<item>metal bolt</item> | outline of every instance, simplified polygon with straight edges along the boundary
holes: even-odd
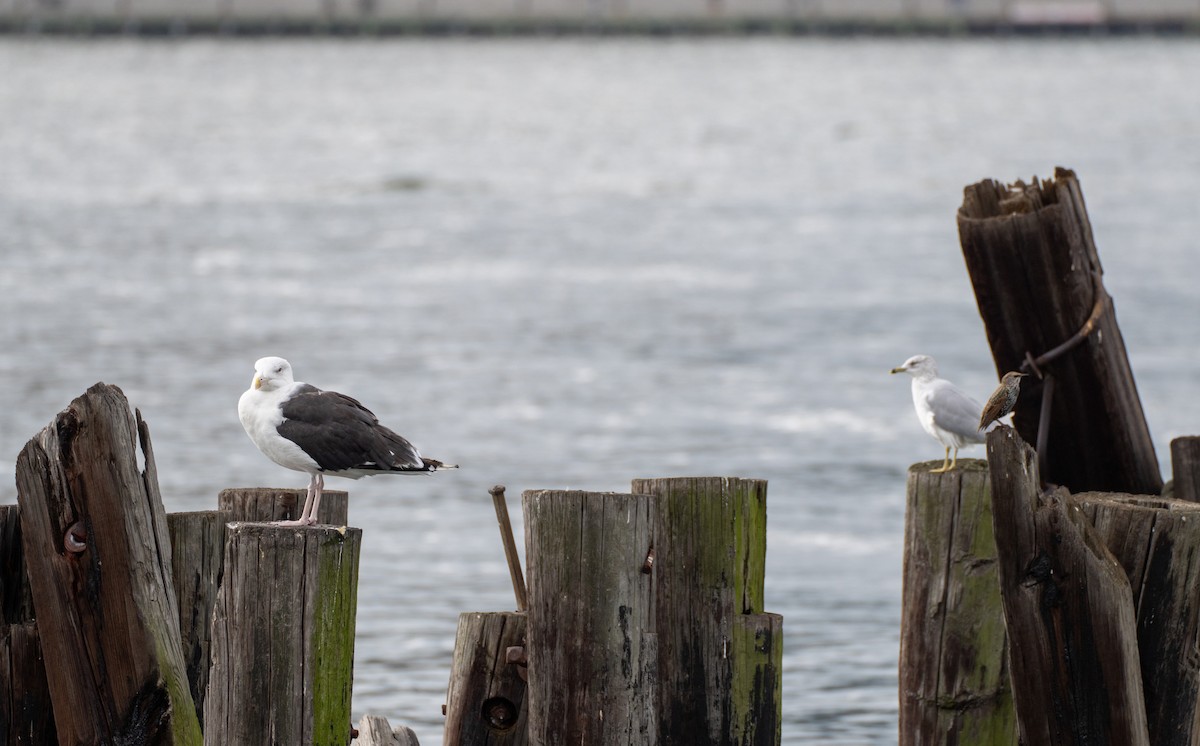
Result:
[[[64,536],[63,542],[64,548],[67,552],[77,554],[83,552],[87,546],[86,542],[87,538],[86,529],[82,522],[77,521],[69,527]]]

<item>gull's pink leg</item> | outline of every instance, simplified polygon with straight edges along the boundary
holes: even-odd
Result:
[[[315,494],[310,508],[306,503],[306,515],[300,518],[305,521],[305,525],[316,525],[317,521],[316,516],[320,501],[323,494],[324,483],[322,474],[318,472],[315,476]]]
[[[311,475],[303,511],[297,519],[292,520],[274,521],[272,525],[291,527],[307,525],[312,525],[312,520],[306,520],[306,517],[310,511],[315,512],[315,507],[314,503],[319,501],[319,491],[320,487],[318,485],[319,473]],[[323,479],[321,483],[323,487]]]

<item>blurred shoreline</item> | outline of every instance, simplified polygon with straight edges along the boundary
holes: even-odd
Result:
[[[920,36],[1012,36],[1200,35],[1200,3],[1185,5],[1173,0],[1130,1],[970,0],[861,0],[839,4],[818,0],[715,0],[637,5],[626,0],[469,2],[459,0],[197,0],[184,5],[165,0],[0,0],[0,33],[173,36],[191,35],[472,36],[592,35],[693,36],[715,35]]]

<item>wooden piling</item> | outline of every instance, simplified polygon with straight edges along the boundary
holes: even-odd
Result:
[[[526,646],[526,613],[508,612],[484,613],[460,613],[447,698],[443,746],[524,746],[528,743],[527,730],[526,684],[522,676],[521,664],[508,662],[508,649],[518,648],[523,652]]]
[[[0,744],[7,746],[37,746],[56,742],[52,705],[45,673],[40,640],[34,620],[34,609],[24,561],[19,506],[3,504],[0,508]]]
[[[934,474],[929,467],[941,462],[914,465],[908,471],[899,677],[900,687],[899,743],[903,746],[941,746],[952,742],[982,746],[1016,746],[1018,733],[1007,661],[1007,645],[993,531],[990,483],[986,460],[959,460],[956,470]]]
[[[223,569],[225,549],[225,525],[229,522],[262,522],[293,519],[299,514],[306,494],[305,490],[273,488],[229,488],[221,491],[218,496],[219,510],[169,514],[167,518],[173,551],[173,581],[177,598],[182,645],[191,693],[200,723],[204,723],[204,706],[209,678],[211,643],[210,625]],[[317,515],[325,525],[345,526],[349,495],[344,491],[330,490],[325,492]]]
[[[1022,742],[1027,746],[1080,746],[1097,743],[1148,746],[1150,742],[1139,666],[1136,618],[1130,586],[1124,571],[1105,546],[1080,508],[1068,506],[1068,492],[1060,487],[1043,494],[1034,451],[1006,426],[992,430],[987,439],[1000,584],[1010,648],[1011,677]]]
[[[1101,490],[1146,494],[1160,494],[1162,478],[1111,299],[1103,287],[1101,266],[1079,184],[1073,172],[1059,168],[1053,180],[1006,186],[990,179],[967,187],[957,216],[961,246],[999,375],[1022,368],[1028,358],[1037,362],[1024,370],[1052,377],[1055,382],[1048,430],[1039,441],[1040,406],[1047,388],[1036,375],[1023,380],[1013,424],[1023,439],[1042,448],[1043,479],[1074,491]]]
[[[345,746],[349,740],[350,706],[358,567],[362,530],[324,526],[293,528],[257,523],[227,524],[223,582],[217,596],[212,628],[212,665],[205,708],[205,743],[214,746],[233,744]]]
[[[226,520],[232,522],[265,522],[295,520],[302,512],[307,492],[302,489],[272,488],[227,488],[218,493],[218,510],[228,514]],[[317,512],[318,524],[337,527],[348,525],[348,492],[340,490],[325,490]]]
[[[628,494],[538,490],[523,493],[529,602],[527,655],[529,660],[527,697],[529,742],[535,746],[629,746],[656,746],[656,681],[657,655],[654,630],[654,567],[643,573],[654,534],[652,496]]]
[[[782,687],[783,617],[779,614],[765,613],[741,614],[733,616],[732,633],[728,653],[733,673],[730,679],[730,731],[726,742],[734,746],[780,746],[782,731],[781,715]]]
[[[0,625],[20,623],[34,618],[33,603],[26,570],[23,551],[19,507],[15,505],[0,505]]]
[[[45,746],[58,742],[54,721],[53,706],[46,675],[37,627],[33,620],[12,624],[0,624],[0,744],[7,746]]]
[[[782,701],[781,696],[782,618],[763,612],[766,539],[766,481],[760,480],[716,477],[696,478],[638,479],[632,482],[633,493],[656,495],[653,565],[657,574],[656,587],[660,713],[660,742],[666,746],[682,746],[701,743],[773,746],[781,740]]]
[[[1137,639],[1150,742],[1156,746],[1188,746],[1200,742],[1197,701],[1200,690],[1200,671],[1196,658],[1196,644],[1200,637],[1200,504],[1164,498],[1106,493],[1083,493],[1071,496],[1071,506],[1078,506],[1090,520],[1098,535],[1123,568],[1131,584],[1137,619]]]
[[[1177,499],[1200,503],[1200,436],[1185,436],[1173,439],[1170,444],[1173,478],[1173,497]]]
[[[24,555],[34,602],[59,741],[66,744],[112,742],[197,745],[202,741],[186,678],[170,569],[170,546],[148,430],[118,388],[98,383],[77,399],[24,447],[17,460],[16,479],[21,514]],[[140,443],[145,471],[139,469],[137,449]]]
[[[168,514],[167,519],[172,549],[172,579],[178,604],[178,614],[182,649],[191,693],[198,719],[203,727],[203,715],[209,677],[211,646],[211,623],[224,563],[226,514],[215,510]]]

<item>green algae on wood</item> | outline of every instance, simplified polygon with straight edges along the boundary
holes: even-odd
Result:
[[[685,477],[633,480],[632,491],[656,496],[655,559],[661,744],[724,743],[779,743],[778,728],[770,724],[781,721],[781,668],[772,664],[782,647],[782,634],[773,635],[771,645],[760,651],[739,636],[751,628],[760,630],[762,621],[742,618],[762,616],[764,601],[767,481],[727,477]],[[777,617],[765,625],[772,630],[781,619]],[[743,741],[749,732],[755,740]]]
[[[908,472],[900,662],[900,744],[909,745],[954,742],[993,746],[1014,746],[1017,742],[1017,728],[1007,662],[1007,645],[992,523],[990,483],[986,460],[963,459],[954,470],[940,474],[930,470],[941,461],[916,464]]]
[[[362,530],[327,526],[289,527],[258,523],[230,523],[227,528],[224,574],[213,617],[210,686],[205,706],[205,742],[213,746],[234,743],[345,745],[348,733],[358,562]]]
[[[361,542],[361,529],[347,529],[345,533],[335,530],[313,538],[321,543],[318,553],[317,592],[314,600],[312,648],[312,674],[314,744],[333,746],[345,744],[346,724],[350,722],[358,576],[359,546]]]

